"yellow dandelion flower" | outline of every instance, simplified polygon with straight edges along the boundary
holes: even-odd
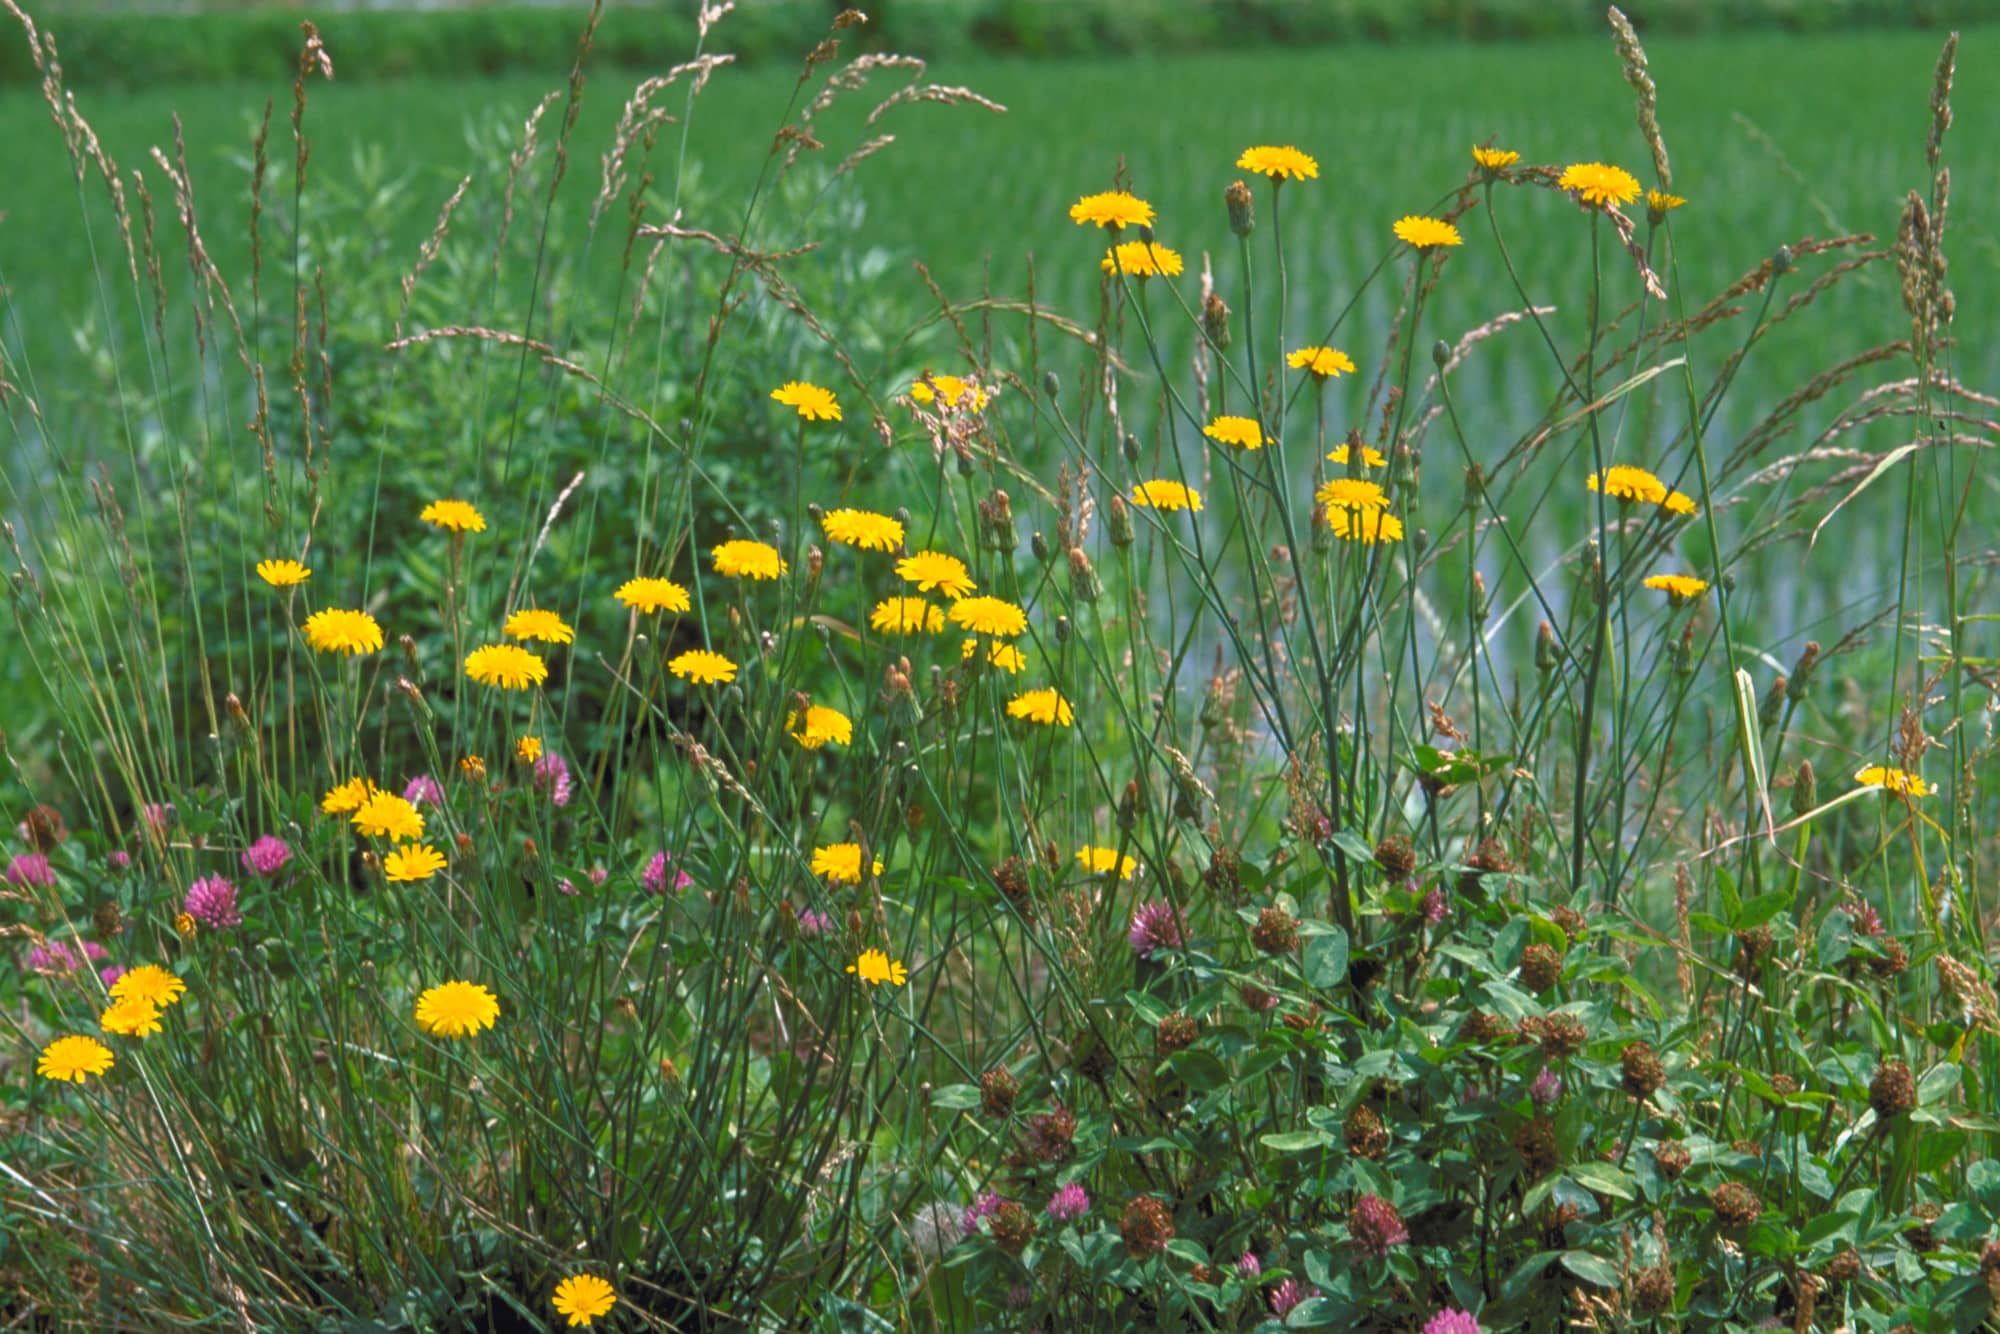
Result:
[[[446,860],[442,853],[425,844],[406,843],[399,845],[384,857],[383,864],[386,877],[393,882],[418,882],[426,880],[445,868]]]
[[[1005,708],[1010,717],[1029,720],[1044,725],[1072,726],[1074,717],[1072,706],[1059,692],[1049,687],[1025,692],[1011,699]]]
[[[1686,198],[1655,189],[1650,189],[1645,192],[1649,215],[1662,217],[1667,213],[1686,204]]]
[[[1198,492],[1178,482],[1170,480],[1149,480],[1135,483],[1130,499],[1133,505],[1170,511],[1186,509],[1192,512],[1200,512],[1204,502]]]
[[[954,603],[948,616],[951,622],[963,629],[978,634],[1010,638],[1024,633],[1027,627],[1026,614],[1019,606],[1002,599],[981,595],[962,599]]]
[[[115,1000],[137,999],[161,1008],[176,1003],[187,990],[186,984],[179,976],[158,965],[146,964],[129,970],[109,987],[109,995]]]
[[[1123,191],[1101,193],[1085,196],[1070,208],[1069,217],[1078,224],[1119,229],[1129,225],[1151,225],[1155,215],[1151,205]]]
[[[174,918],[173,925],[176,932],[183,941],[192,941],[197,933],[198,927],[196,920],[191,913],[183,911]]]
[[[713,566],[717,573],[729,577],[747,577],[758,580],[774,580],[790,568],[774,547],[758,541],[738,539],[724,542],[712,551]]]
[[[825,388],[806,382],[788,382],[770,393],[770,399],[794,408],[800,418],[807,421],[822,420],[842,421],[841,410],[833,393]]]
[[[1323,484],[1315,493],[1315,500],[1321,505],[1336,509],[1351,510],[1382,510],[1388,506],[1388,498],[1382,487],[1371,481],[1355,478],[1334,478]]]
[[[81,1035],[71,1035],[55,1039],[42,1049],[37,1064],[37,1074],[52,1080],[83,1083],[87,1076],[102,1075],[112,1067],[115,1058],[110,1049],[96,1039]]]
[[[1179,276],[1183,271],[1183,259],[1179,253],[1167,247],[1145,242],[1124,242],[1108,251],[1101,262],[1101,269],[1106,273],[1119,272],[1141,279],[1157,276]]]
[[[363,778],[354,778],[335,786],[324,795],[320,809],[326,814],[343,814],[358,810],[377,789],[373,783]]]
[[[891,517],[868,511],[844,508],[831,511],[823,515],[821,524],[829,540],[864,550],[892,551],[902,546],[904,539],[904,527],[899,521]]]
[[[1710,586],[1706,580],[1691,576],[1676,574],[1656,574],[1643,579],[1643,586],[1649,589],[1667,593],[1673,605],[1681,606],[1701,596]]]
[[[1334,506],[1325,510],[1329,525],[1336,536],[1349,541],[1359,541],[1371,545],[1379,541],[1398,541],[1404,537],[1404,527],[1399,518],[1383,509],[1351,509]]]
[[[480,532],[485,530],[486,522],[482,515],[469,503],[453,499],[444,499],[431,502],[419,514],[420,520],[454,532]]]
[[[669,661],[668,668],[673,675],[700,685],[733,681],[737,671],[737,665],[723,655],[706,650],[698,649],[683,652]]]
[[[483,781],[487,775],[487,767],[483,758],[475,753],[461,758],[459,765],[464,774],[475,781]]]
[[[921,597],[890,597],[878,603],[871,612],[870,625],[878,631],[905,635],[924,632],[937,633],[944,629],[945,618],[942,610]]]
[[[1602,489],[1604,494],[1620,500],[1664,504],[1668,497],[1668,489],[1656,475],[1644,469],[1625,465],[1614,465],[1606,470],[1601,487],[1599,475],[1594,472],[1587,477],[1587,486],[1593,493]]]
[[[1107,874],[1115,868],[1122,879],[1132,879],[1137,864],[1131,856],[1122,856],[1115,848],[1086,846],[1077,850],[1076,859],[1092,874]]]
[[[1628,172],[1616,166],[1593,162],[1572,164],[1565,168],[1558,181],[1558,188],[1569,191],[1575,191],[1583,202],[1595,206],[1622,205],[1630,202],[1641,193],[1640,182]]]
[[[1366,467],[1382,467],[1386,465],[1386,458],[1381,452],[1365,444],[1362,448],[1362,464]],[[1330,461],[1344,465],[1349,462],[1351,455],[1349,445],[1343,444],[1330,451],[1326,458]]]
[[[1863,786],[1877,788],[1909,796],[1920,797],[1930,795],[1933,789],[1920,777],[1895,767],[1876,765],[1864,768],[1855,774],[1855,780]]]
[[[919,403],[929,405],[941,397],[946,405],[953,408],[966,407],[975,413],[983,411],[988,401],[988,392],[974,381],[952,375],[927,373],[926,377],[915,381],[909,391],[910,398]]]
[[[574,630],[555,612],[537,609],[521,609],[510,614],[503,625],[503,633],[514,638],[562,644],[574,643]]]
[[[615,597],[630,609],[647,613],[662,611],[685,612],[690,610],[691,604],[687,590],[671,580],[655,577],[629,579],[616,590]]]
[[[878,985],[887,982],[899,987],[905,985],[907,978],[905,966],[899,961],[891,961],[885,952],[871,949],[861,952],[854,963],[847,966],[846,973],[858,975],[861,981],[870,985]]]
[[[839,843],[815,849],[811,862],[812,873],[833,882],[859,884],[861,877],[861,850],[857,843]],[[872,862],[873,874],[880,876],[884,866],[878,858]]]
[[[476,1035],[480,1030],[494,1027],[500,1012],[497,997],[485,986],[462,981],[451,981],[428,989],[419,995],[413,1016],[420,1027],[432,1035],[456,1038]]]
[[[100,1028],[105,1032],[123,1036],[147,1037],[162,1030],[161,1011],[153,1002],[139,997],[117,999],[100,1014]]]
[[[351,817],[351,823],[364,835],[399,841],[421,839],[425,831],[424,817],[411,802],[396,794],[375,790]]]
[[[302,627],[310,647],[322,653],[337,652],[351,654],[375,652],[382,648],[384,640],[380,626],[370,614],[357,610],[323,609],[309,616]]]
[[[1679,491],[1670,491],[1661,503],[1662,507],[1669,512],[1678,516],[1691,517],[1698,513],[1698,506],[1692,497]]]
[[[275,587],[288,587],[304,582],[313,572],[298,561],[287,559],[260,560],[255,567],[256,574],[268,584]]]
[[[845,746],[851,744],[853,728],[851,720],[839,711],[827,706],[809,705],[802,724],[796,712],[787,716],[786,731],[805,749],[817,749],[829,743]]]
[[[595,1318],[607,1314],[617,1302],[611,1283],[600,1277],[585,1274],[567,1277],[557,1284],[551,1301],[558,1314],[565,1316],[569,1327],[589,1327]]]
[[[478,683],[513,690],[523,690],[546,681],[548,672],[544,660],[537,655],[516,645],[503,644],[482,646],[467,654],[464,665],[466,675]]]
[[[1018,647],[996,640],[988,640],[986,659],[992,665],[1006,671],[1010,674],[1017,675],[1025,668],[1026,662],[1025,654]],[[976,638],[968,638],[962,641],[961,660],[971,659],[977,651],[980,640]]]
[[[1417,250],[1441,247],[1454,247],[1462,244],[1462,238],[1454,225],[1445,221],[1417,215],[1408,215],[1393,223],[1393,231],[1396,237]]]
[[[1294,147],[1255,146],[1245,150],[1235,164],[1240,169],[1265,175],[1274,182],[1282,184],[1285,180],[1318,178],[1318,166],[1315,159]]]
[[[1222,415],[1216,417],[1202,429],[1204,435],[1221,443],[1236,445],[1249,450],[1260,449],[1266,440],[1256,419],[1239,416]]]
[[[1471,151],[1476,164],[1489,171],[1498,172],[1519,161],[1520,157],[1519,151],[1474,147]]]
[[[539,759],[543,752],[543,742],[538,736],[524,735],[517,739],[515,750],[518,759],[527,763],[531,763]]]
[[[1356,365],[1344,351],[1336,348],[1317,346],[1308,346],[1293,351],[1288,357],[1288,363],[1292,368],[1306,370],[1321,381],[1358,370]]]
[[[946,597],[955,601],[974,591],[978,586],[969,576],[965,565],[959,558],[943,553],[927,551],[908,556],[897,562],[896,573],[921,591],[941,591]]]

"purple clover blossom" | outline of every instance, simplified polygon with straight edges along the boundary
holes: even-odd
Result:
[[[1528,1087],[1531,1098],[1538,1107],[1545,1108],[1551,1106],[1560,1099],[1563,1089],[1563,1080],[1545,1065]]]
[[[142,806],[140,813],[145,826],[155,837],[164,838],[171,827],[177,810],[172,803],[149,803]]]
[[[419,774],[408,781],[402,795],[405,800],[416,806],[442,807],[444,800],[444,795],[441,785],[429,774]]]
[[[1438,1311],[1423,1327],[1423,1334],[1482,1334],[1478,1321],[1471,1313],[1448,1307]]]
[[[1059,1222],[1068,1222],[1080,1217],[1090,1209],[1090,1201],[1084,1189],[1076,1183],[1071,1183],[1058,1188],[1046,1206],[1048,1215]]]
[[[587,874],[593,886],[601,887],[606,882],[609,872],[604,866],[593,866]]]
[[[100,977],[103,984],[108,988],[114,984],[126,974],[127,968],[121,965],[109,965],[100,970]]]
[[[1180,926],[1171,906],[1163,900],[1152,900],[1140,904],[1132,916],[1128,932],[1128,940],[1136,956],[1142,959],[1150,959],[1154,952],[1161,949],[1178,949],[1182,944]]]
[[[114,850],[108,854],[107,861],[111,871],[120,872],[130,867],[131,861],[131,854],[123,850]]]
[[[39,853],[25,853],[13,857],[5,873],[7,882],[18,887],[51,888],[57,883],[54,870],[47,857]]]
[[[1434,885],[1424,896],[1421,906],[1422,916],[1428,925],[1435,926],[1442,922],[1449,914],[1448,904],[1443,891]]]
[[[580,892],[569,877],[560,877],[557,886],[559,892],[565,895],[574,896]]]
[[[572,799],[574,787],[569,766],[561,756],[551,751],[543,754],[533,764],[533,784],[536,790],[548,792],[554,805],[558,807],[566,807]]]
[[[798,929],[801,937],[812,938],[829,933],[834,929],[834,923],[830,915],[809,908],[798,913],[797,918]]]
[[[244,920],[238,908],[236,887],[224,877],[215,875],[197,879],[189,888],[184,903],[184,910],[203,926],[218,930],[239,926]]]
[[[963,1231],[968,1234],[975,1232],[980,1221],[997,1213],[1002,1202],[997,1192],[988,1191],[977,1196],[972,1204],[965,1210],[962,1221]]]
[[[1273,1315],[1282,1320],[1305,1301],[1319,1296],[1318,1290],[1313,1287],[1301,1288],[1294,1278],[1285,1278],[1270,1294],[1269,1302]]]
[[[255,840],[242,854],[241,863],[245,871],[255,876],[266,877],[274,875],[284,867],[291,858],[291,850],[285,841],[272,835],[264,835]]]
[[[1377,1259],[1385,1259],[1393,1246],[1408,1244],[1410,1238],[1403,1220],[1393,1204],[1376,1194],[1368,1193],[1357,1200],[1349,1216],[1348,1225],[1351,1239],[1362,1254]]]
[[[654,854],[642,874],[641,880],[642,886],[648,893],[661,894],[667,890],[667,866],[670,854],[662,851]],[[676,865],[673,874],[672,892],[678,894],[693,884],[693,879]]]
[[[108,953],[102,945],[93,940],[83,940],[79,942],[85,960],[95,963],[108,959]]]
[[[24,965],[28,970],[42,972],[71,972],[77,967],[78,960],[64,941],[50,940],[43,944],[31,948],[25,957]]]
[[[1261,1263],[1258,1258],[1253,1252],[1246,1250],[1234,1264],[1235,1271],[1241,1278],[1253,1280],[1261,1275]]]

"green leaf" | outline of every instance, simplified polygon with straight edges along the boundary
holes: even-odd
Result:
[[[1618,1288],[1622,1283],[1617,1269],[1607,1261],[1591,1253],[1583,1251],[1567,1251],[1560,1256],[1563,1267],[1578,1277],[1597,1286],[1608,1288]]]
[[[1746,1253],[1777,1259],[1789,1259],[1799,1248],[1798,1236],[1790,1228],[1772,1218],[1764,1218],[1749,1227],[1742,1243]]]
[[[1259,1142],[1265,1147],[1281,1153],[1293,1153],[1329,1146],[1332,1142],[1331,1136],[1319,1130],[1307,1129],[1298,1131],[1269,1133],[1260,1137]]]
[[[1788,909],[1792,901],[1792,892],[1785,890],[1773,890],[1757,896],[1744,904],[1734,920],[1734,928],[1738,931],[1748,931],[1769,922]]]
[[[1941,1100],[1959,1085],[1962,1072],[1956,1063],[1945,1062],[1933,1067],[1924,1073],[1918,1084],[1918,1100],[1920,1105],[1929,1106]]]
[[[1816,1214],[1799,1231],[1799,1245],[1807,1250],[1823,1241],[1838,1237],[1852,1244],[1855,1237],[1856,1214],[1844,1211],[1834,1211]]]
[[[960,1083],[934,1088],[930,1096],[931,1107],[942,1110],[967,1110],[980,1104],[982,1097],[979,1087],[968,1083]]]
[[[1309,939],[1306,943],[1303,956],[1304,975],[1309,986],[1320,989],[1331,988],[1345,981],[1348,972],[1349,942],[1345,932],[1337,926]]]
[[[1572,1165],[1567,1172],[1570,1179],[1592,1191],[1627,1201],[1637,1198],[1635,1178],[1629,1173],[1609,1163],[1585,1160]]]

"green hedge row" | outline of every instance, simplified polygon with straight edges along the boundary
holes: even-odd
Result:
[[[1431,37],[1508,40],[1600,33],[1604,24],[1602,0],[874,0],[869,25],[842,43],[947,58],[979,53],[1036,56],[1081,56],[1314,42],[1401,41]],[[285,77],[297,55],[300,13],[259,10],[174,14],[96,11],[51,17],[43,26],[55,34],[67,77],[72,84],[135,85]],[[344,80],[548,70],[564,62],[581,26],[582,3],[562,6],[331,12],[317,18]],[[1645,32],[1660,33],[1965,25],[2000,20],[2000,0],[1634,0],[1626,7]],[[748,0],[723,22],[716,45],[746,60],[794,61],[824,33],[835,6],[801,0]],[[667,5],[620,5],[606,16],[595,45],[599,62],[652,69],[686,58],[696,40],[692,1]],[[11,24],[0,42],[0,83],[32,82],[34,75],[25,42]]]

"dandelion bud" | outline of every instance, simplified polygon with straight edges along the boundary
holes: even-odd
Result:
[[[362,850],[359,859],[363,870],[371,876],[380,869],[380,859],[373,850]]]
[[[474,844],[470,835],[462,832],[455,836],[455,843],[457,850],[461,856],[468,856],[474,851]]]
[[[1031,552],[1039,562],[1046,564],[1053,556],[1053,552],[1043,533],[1038,530],[1031,534]]]
[[[1142,790],[1136,780],[1130,780],[1127,784],[1120,798],[1117,815],[1117,821],[1121,831],[1129,831],[1135,827],[1141,802]]]
[[[1671,647],[1671,665],[1676,675],[1683,678],[1693,675],[1695,667],[1695,659],[1693,643],[1693,625],[1690,623],[1685,626],[1681,637]]]
[[[1795,704],[1803,701],[1807,695],[1811,678],[1821,654],[1821,645],[1816,641],[1809,641],[1795,662],[1787,687],[1788,698]]]
[[[1535,664],[1539,672],[1545,675],[1557,668],[1560,657],[1555,637],[1550,623],[1543,619],[1538,627],[1535,651]]]
[[[1439,339],[1434,342],[1431,352],[1431,359],[1438,370],[1442,371],[1446,368],[1451,356],[1451,347],[1445,340]]]
[[[1786,273],[1792,269],[1794,262],[1793,253],[1789,245],[1781,245],[1773,255],[1771,261],[1774,276]]]
[[[411,634],[403,634],[398,637],[399,648],[410,671],[414,673],[418,671],[418,658],[416,642]]]
[[[1253,197],[1250,190],[1243,181],[1239,180],[1232,183],[1225,191],[1225,201],[1231,232],[1239,238],[1247,238],[1254,229]]]
[[[1787,679],[1781,675],[1774,680],[1770,689],[1760,704],[1758,716],[1759,727],[1763,730],[1768,730],[1775,726],[1779,720],[1786,700],[1787,688]]]
[[[1072,547],[1068,554],[1070,596],[1076,601],[1088,603],[1096,601],[1102,591],[1102,585],[1087,556],[1081,549]]]
[[[981,525],[981,544],[985,549],[998,552],[1011,552],[1018,545],[1010,498],[1004,490],[995,489],[987,499],[977,502]]]
[[[1234,682],[1219,674],[1211,677],[1205,692],[1199,716],[1200,723],[1204,731],[1212,731],[1228,721],[1234,697]]]
[[[1472,614],[1475,622],[1484,622],[1490,614],[1490,600],[1486,584],[1481,574],[1475,570],[1472,575]]]
[[[734,711],[742,709],[744,697],[740,687],[732,683],[724,687],[720,697],[723,708],[727,711]]]
[[[1134,434],[1128,433],[1124,437],[1122,443],[1122,453],[1127,462],[1135,464],[1139,462],[1142,448],[1141,443]]]
[[[1121,497],[1113,496],[1107,509],[1107,532],[1110,540],[1115,547],[1124,548],[1131,546],[1136,538],[1129,508]]]
[[[1065,614],[1057,618],[1054,629],[1056,641],[1059,645],[1066,643],[1070,636],[1071,628],[1070,620]]]
[[[525,838],[523,844],[523,858],[531,864],[539,861],[539,847],[533,838]]]
[[[822,573],[824,565],[824,554],[818,546],[814,545],[809,548],[807,559],[807,568],[809,581],[817,581]]]
[[[1420,561],[1428,553],[1431,541],[1431,535],[1427,528],[1419,527],[1410,531],[1409,537],[1411,553]]]
[[[1227,350],[1231,341],[1229,325],[1230,309],[1219,296],[1211,292],[1204,300],[1202,312],[1202,322],[1205,335],[1212,346],[1219,351]]]
[[[1393,452],[1390,461],[1390,480],[1395,487],[1407,489],[1416,486],[1420,475],[1420,462],[1415,452],[1407,445],[1398,445]]]
[[[1485,482],[1483,470],[1479,465],[1474,464],[1467,467],[1464,473],[1464,502],[1467,510],[1477,510],[1480,502],[1485,493]]]
[[[974,475],[976,470],[975,462],[969,451],[961,449],[957,452],[955,461],[957,474],[962,477],[970,477]]]
[[[1052,399],[1057,398],[1060,393],[1060,379],[1054,371],[1047,371],[1043,377],[1042,386],[1045,394]]]
[[[1801,761],[1794,775],[1790,806],[1793,817],[1802,817],[1817,805],[1816,779],[1814,771],[1809,761]]]

